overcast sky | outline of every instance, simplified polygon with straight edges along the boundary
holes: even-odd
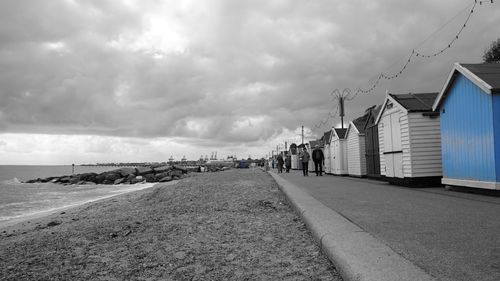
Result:
[[[305,0],[247,0],[168,1],[152,0],[36,0],[0,0],[0,164],[59,164],[108,162],[165,161],[170,157],[196,159],[216,151],[219,157],[235,154],[239,157],[263,157],[285,141],[300,143],[301,125],[305,126],[306,140],[313,139],[341,121],[338,117],[327,119],[336,110],[336,103],[330,93],[337,88],[368,88],[381,71],[391,75],[402,67],[414,49],[429,54],[448,45],[465,22],[474,0],[373,0],[369,1]],[[371,94],[361,94],[346,104],[347,121],[361,115],[368,106],[382,103],[387,90],[393,93],[440,91],[454,62],[480,63],[485,49],[500,36],[500,3],[477,5],[465,29],[449,50],[432,59],[415,58],[397,79],[382,81]],[[326,121],[319,129],[314,126]]]

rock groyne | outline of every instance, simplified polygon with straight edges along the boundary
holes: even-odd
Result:
[[[67,185],[82,185],[105,184],[109,185],[120,184],[134,184],[144,182],[166,182],[180,179],[185,176],[190,172],[214,172],[227,170],[231,168],[227,166],[204,165],[198,166],[164,165],[160,165],[158,166],[149,166],[125,167],[110,171],[99,173],[85,173],[61,176],[57,176],[45,178],[39,178],[26,181],[26,183],[51,183]]]

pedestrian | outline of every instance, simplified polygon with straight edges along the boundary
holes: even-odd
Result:
[[[290,173],[289,172],[291,168],[291,155],[288,153],[285,158],[285,163],[286,173]]]
[[[283,168],[284,160],[281,153],[278,156],[277,160],[278,166],[278,173],[282,173],[283,172]]]
[[[303,174],[304,176],[308,176],[308,164],[310,156],[306,148],[304,146],[301,153],[301,158]]]
[[[276,168],[275,167],[275,160],[276,159],[272,158],[272,169]]]
[[[319,145],[315,145],[315,148],[312,153],[312,159],[314,163],[316,176],[322,176],[322,171],[324,163],[324,155],[323,151],[319,148]]]

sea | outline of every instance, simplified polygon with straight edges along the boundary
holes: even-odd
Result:
[[[151,187],[152,183],[128,185],[63,185],[48,183],[37,183],[31,184],[23,182],[31,179],[44,178],[54,176],[60,176],[90,172],[94,172],[98,173],[117,169],[117,167],[109,166],[84,166],[76,165],[42,166],[0,165],[0,227],[6,226],[25,219],[53,212],[67,208],[129,192]]]

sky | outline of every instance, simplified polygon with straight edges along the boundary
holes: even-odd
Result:
[[[180,0],[38,0],[0,0],[0,165],[36,165],[117,162],[161,162],[184,157],[194,160],[217,153],[218,157],[261,158],[291,143],[301,143],[303,125],[305,141],[316,139],[333,126],[341,126],[337,111],[337,99],[331,93],[336,89],[345,92],[370,88],[380,73],[393,74],[399,71],[413,51],[430,54],[446,47],[464,24],[474,4],[474,0],[373,0],[369,1],[353,0],[208,0],[204,1]],[[440,92],[454,62],[480,63],[487,47],[500,36],[500,2],[475,4],[469,21],[456,41],[440,55],[430,58],[414,57],[397,79],[383,80],[369,94],[359,94],[345,103],[346,115],[344,123],[362,115],[367,107],[383,103],[386,92],[397,93]]]

